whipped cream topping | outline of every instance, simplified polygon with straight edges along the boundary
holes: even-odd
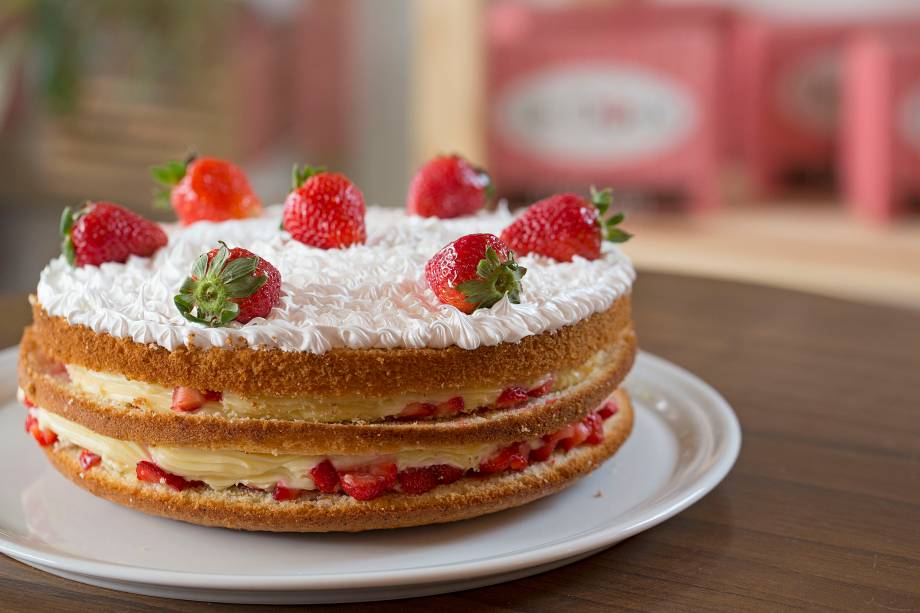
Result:
[[[251,346],[321,354],[336,347],[362,348],[441,348],[455,345],[467,350],[512,341],[569,325],[608,308],[618,297],[628,292],[636,275],[628,259],[617,247],[605,243],[601,259],[562,263],[538,255],[518,258],[527,269],[520,304],[512,304],[505,297],[490,309],[477,309],[471,316],[440,302],[426,284],[423,268],[430,257],[449,242],[465,234],[483,232],[498,234],[514,217],[505,209],[452,220],[407,216],[400,210],[369,206],[367,214],[368,243],[343,249],[321,250],[301,244],[279,229],[281,207],[273,206],[257,219],[197,223],[185,228],[172,224],[165,226],[170,243],[151,258],[131,257],[127,262],[73,268],[61,257],[51,261],[42,272],[36,295],[47,313],[103,333],[173,350],[183,346],[226,347],[244,342]],[[281,272],[283,296],[268,317],[222,328],[207,328],[183,319],[172,300],[198,255],[217,246],[218,240],[247,249],[271,262]]]

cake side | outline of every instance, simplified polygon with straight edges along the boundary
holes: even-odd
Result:
[[[294,500],[278,502],[266,493],[238,488],[228,490],[190,489],[175,491],[166,486],[141,482],[134,478],[109,471],[82,470],[79,460],[79,449],[50,446],[43,448],[54,466],[76,484],[103,498],[144,512],[197,524],[245,530],[299,532],[355,531],[413,526],[456,521],[519,506],[559,491],[594,469],[618,450],[631,432],[633,423],[632,407],[625,393],[617,395],[620,409],[605,425],[603,442],[596,445],[579,446],[568,451],[558,450],[545,461],[532,464],[522,470],[475,478],[468,477],[417,495],[390,492],[372,500],[362,501],[338,494],[313,494]]]

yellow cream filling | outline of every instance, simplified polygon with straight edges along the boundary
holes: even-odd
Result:
[[[320,422],[372,421],[399,414],[409,404],[415,402],[439,403],[461,395],[468,410],[493,404],[504,388],[487,387],[469,389],[434,397],[407,396],[384,399],[355,396],[325,397],[308,396],[298,397],[244,397],[232,392],[224,392],[221,401],[209,401],[195,414],[209,414],[231,417],[271,418]],[[80,391],[94,397],[116,404],[129,404],[159,411],[171,411],[172,389],[158,385],[129,379],[119,374],[96,371],[75,365],[67,365],[67,370],[73,385]],[[573,386],[585,380],[607,357],[607,352],[600,352],[578,367],[556,373],[553,391],[559,391]],[[543,380],[529,382],[527,388],[537,387]]]
[[[297,489],[315,489],[309,470],[327,458],[339,469],[360,466],[388,459],[396,463],[399,470],[441,464],[449,464],[464,469],[475,468],[497,450],[497,446],[492,444],[446,447],[435,449],[408,449],[386,455],[351,455],[311,456],[292,454],[254,453],[232,450],[206,450],[193,448],[150,446],[115,439],[95,432],[56,414],[39,408],[32,408],[40,428],[55,431],[61,444],[78,446],[100,456],[106,466],[126,476],[134,475],[136,464],[143,460],[151,461],[167,471],[192,481],[199,480],[216,489],[222,489],[240,484],[267,489],[278,483]]]

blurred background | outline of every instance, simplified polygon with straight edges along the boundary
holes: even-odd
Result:
[[[446,0],[4,0],[0,7],[0,251],[4,264],[0,292],[21,302],[46,261],[58,252],[57,221],[62,207],[88,199],[110,199],[162,220],[171,214],[151,208],[150,166],[194,150],[240,162],[265,202],[283,201],[293,161],[319,163],[345,172],[362,188],[369,203],[403,207],[408,180],[419,163],[440,152],[458,152],[491,170],[500,196],[519,206],[554,191],[610,184],[630,216],[627,228],[639,236],[625,247],[641,268],[703,274],[792,287],[832,295],[920,307],[920,4],[914,0],[744,0],[709,2]]]

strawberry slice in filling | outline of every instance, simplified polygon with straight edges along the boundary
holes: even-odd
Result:
[[[338,471],[341,486],[345,493],[358,500],[370,500],[393,488],[397,482],[397,467],[395,463],[389,462]]]

